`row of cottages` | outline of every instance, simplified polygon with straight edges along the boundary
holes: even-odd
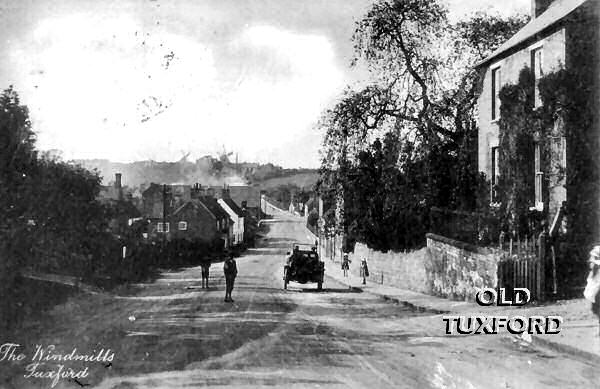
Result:
[[[169,240],[182,239],[193,241],[202,241],[209,244],[217,244],[225,248],[242,244],[244,240],[244,222],[245,212],[229,197],[229,189],[222,188],[217,199],[215,188],[204,188],[197,184],[193,186],[185,185],[160,185],[153,183],[142,193],[143,211],[144,217],[149,221],[148,236],[152,238],[164,238]]]
[[[598,124],[599,101],[599,22],[599,0],[532,0],[531,6],[532,14],[531,21],[478,65],[483,77],[482,91],[478,99],[478,169],[491,179],[490,195],[492,203],[497,200],[496,186],[501,179],[501,144],[500,129],[501,109],[500,92],[505,85],[519,83],[524,71],[529,72],[532,97],[533,112],[541,113],[544,108],[539,86],[540,80],[562,70],[577,75],[577,80],[559,92],[568,99],[555,108],[553,122],[533,135],[532,159],[524,167],[531,182],[528,204],[529,210],[539,212],[545,220],[552,237],[560,233],[588,234],[590,242],[600,238],[599,219],[600,192],[598,182],[598,157],[600,132]],[[586,109],[593,115],[587,120],[578,122],[576,117],[569,117],[569,105],[576,105],[575,109]]]

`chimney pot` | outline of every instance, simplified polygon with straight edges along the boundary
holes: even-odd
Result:
[[[121,185],[121,180],[122,174],[120,173],[115,173],[115,185],[114,183],[115,188],[121,188],[122,184]]]
[[[544,11],[546,11],[554,0],[531,0],[531,15],[532,19],[539,17]]]

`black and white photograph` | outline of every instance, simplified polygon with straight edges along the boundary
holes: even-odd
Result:
[[[600,0],[0,0],[0,389],[383,388],[469,389],[600,388]]]

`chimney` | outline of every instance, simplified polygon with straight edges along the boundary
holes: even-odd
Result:
[[[121,173],[115,173],[115,179],[114,188],[116,189],[117,195],[116,193],[118,201],[119,200],[123,200],[123,192],[121,180]]]
[[[531,0],[531,15],[532,19],[539,17],[543,12],[547,10],[553,1],[554,0]]]
[[[230,197],[229,193],[229,189],[228,188],[224,186],[221,191],[221,198],[222,198],[226,199]]]
[[[191,190],[191,197],[192,199],[201,197],[202,195],[202,190],[203,190],[200,184],[198,183],[194,183]]]

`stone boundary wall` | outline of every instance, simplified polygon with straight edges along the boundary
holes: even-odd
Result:
[[[482,248],[434,234],[427,234],[428,267],[427,271],[431,285],[431,294],[461,300],[474,300],[475,295],[480,288],[497,288],[497,280],[498,262],[500,255],[498,251]]]
[[[349,253],[350,265],[350,272],[354,275],[359,276],[361,258],[365,257],[368,263],[370,275],[367,281],[437,296],[445,297],[456,300],[464,300],[473,301],[478,290],[485,287],[496,288],[499,252],[490,249],[482,248],[434,234],[427,234],[427,247],[418,250],[406,252],[391,252],[384,253],[373,250],[361,243],[357,243],[353,253]],[[320,240],[321,258],[326,262],[326,266],[341,266],[341,252],[336,252],[334,256],[331,249],[333,238]],[[337,238],[337,248],[342,240]],[[309,233],[310,238],[316,237]]]
[[[427,249],[425,248],[416,251],[406,252],[391,252],[384,253],[370,249],[365,244],[357,243],[353,253],[349,253],[350,265],[350,273],[357,276],[360,276],[360,262],[363,257],[367,259],[368,266],[370,275],[366,281],[415,291],[423,293],[430,293],[431,289],[428,284],[424,264],[427,260]],[[326,261],[326,266],[341,266],[341,239],[338,238],[335,245],[336,249],[335,255],[332,256],[333,238],[328,239],[321,239],[320,246],[322,260]]]

